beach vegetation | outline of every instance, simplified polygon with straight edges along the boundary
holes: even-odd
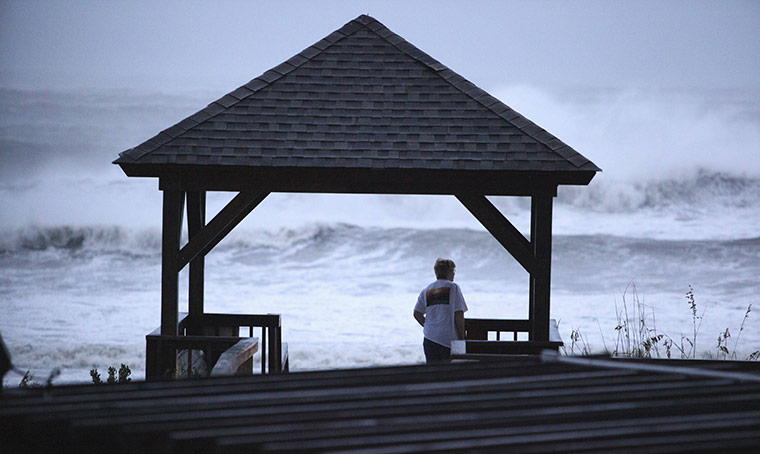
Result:
[[[570,345],[569,350],[570,354],[576,355],[587,356],[592,354],[590,345],[587,340],[579,329],[572,329],[570,335]]]
[[[697,359],[698,355],[705,357],[727,360],[736,360],[741,359],[738,354],[739,341],[751,311],[752,305],[748,305],[736,337],[733,339],[728,327],[718,335],[715,352],[709,351],[698,353],[697,342],[705,313],[704,308],[700,313],[693,287],[689,285],[685,297],[691,316],[690,336],[681,334],[679,339],[658,331],[655,310],[643,302],[635,283],[631,282],[623,292],[620,305],[615,301],[616,323],[614,327],[614,345],[610,350],[600,325],[600,331],[605,354],[613,356],[639,358],[666,358]],[[585,356],[593,354],[591,346],[580,329],[571,329],[569,346],[562,347],[565,354]],[[754,361],[760,359],[760,349],[748,354],[745,360]]]
[[[44,385],[35,379],[36,378],[29,369],[22,373],[20,369],[13,368],[10,370],[23,376],[19,383],[18,387],[22,389],[35,388],[39,388],[44,386],[51,387],[55,378],[59,376],[61,372],[60,368],[54,368],[50,373]]]
[[[108,376],[105,383],[109,384],[122,383],[126,383],[131,381],[130,374],[131,376],[131,370],[128,365],[122,363],[118,370],[112,366],[108,366]],[[103,384],[98,368],[94,368],[89,371],[91,379],[94,384]]]
[[[24,374],[19,384],[19,388],[25,389],[28,388],[37,388],[42,386],[40,383],[34,380],[34,376],[29,369]]]

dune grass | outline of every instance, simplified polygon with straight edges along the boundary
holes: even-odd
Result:
[[[615,303],[617,324],[614,328],[614,343],[610,349],[607,344],[602,327],[599,327],[602,335],[603,353],[619,357],[646,358],[670,358],[693,359],[702,358],[728,360],[737,360],[741,359],[755,361],[760,358],[760,350],[754,351],[745,358],[739,358],[737,350],[741,336],[752,309],[752,304],[748,305],[737,335],[733,338],[728,327],[719,334],[714,349],[704,350],[698,354],[698,343],[701,326],[705,311],[699,312],[693,288],[690,284],[685,297],[691,317],[690,335],[682,335],[677,339],[657,330],[655,311],[641,300],[636,284],[631,282],[623,292],[621,304]],[[585,335],[578,329],[571,330],[569,346],[562,347],[565,355],[593,355],[592,349]]]

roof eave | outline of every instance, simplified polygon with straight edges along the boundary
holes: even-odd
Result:
[[[151,165],[116,162],[129,177],[159,178],[161,189],[177,189],[185,191],[225,191],[264,190],[270,192],[319,193],[427,194],[451,194],[468,193],[522,196],[555,193],[558,185],[587,185],[597,172],[592,170],[562,171],[475,170],[404,168],[381,169],[369,168],[281,167],[275,168],[263,167],[171,165]]]

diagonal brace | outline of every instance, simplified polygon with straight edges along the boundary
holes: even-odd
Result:
[[[531,244],[517,228],[507,219],[501,213],[484,195],[458,194],[457,198],[501,245],[519,262],[528,273],[532,273],[535,269],[535,258],[532,252]]]
[[[247,192],[243,191],[236,196],[204,227],[179,251],[177,271],[181,271],[186,265],[196,257],[200,255],[204,256],[212,249],[230,232],[258,205],[267,197],[268,193],[262,192]]]

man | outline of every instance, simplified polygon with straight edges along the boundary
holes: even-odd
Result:
[[[451,340],[464,339],[465,331],[464,314],[468,309],[459,286],[453,282],[455,273],[455,263],[451,260],[439,258],[435,261],[434,270],[437,280],[426,287],[420,294],[414,309],[414,317],[423,328],[424,340],[423,345],[427,364],[446,363],[450,362]]]

